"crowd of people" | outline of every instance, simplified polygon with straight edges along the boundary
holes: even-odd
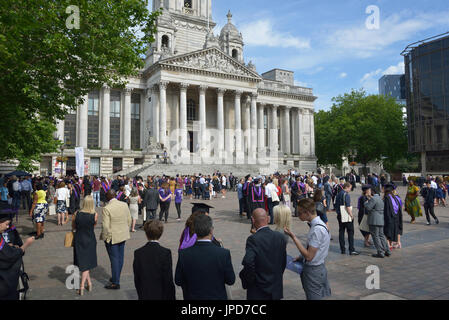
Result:
[[[117,176],[112,179],[97,176],[55,178],[51,177],[1,177],[0,254],[0,298],[17,299],[17,281],[23,267],[22,255],[35,239],[44,239],[45,229],[44,224],[48,215],[56,215],[58,225],[68,224],[70,214],[73,233],[74,262],[82,273],[79,294],[83,296],[85,288],[92,292],[92,283],[89,272],[97,266],[97,243],[94,231],[99,219],[96,208],[101,207],[102,225],[100,240],[104,242],[111,264],[111,277],[105,289],[120,289],[120,277],[125,255],[125,243],[130,237],[130,232],[135,232],[139,213],[143,221],[142,225],[149,242],[143,247],[135,251],[133,264],[135,285],[139,299],[175,299],[175,284],[182,287],[184,299],[231,299],[232,295],[228,287],[234,284],[236,279],[231,261],[231,254],[214,235],[213,221],[209,214],[213,198],[225,198],[227,190],[237,190],[240,218],[246,217],[251,227],[242,264],[244,268],[239,275],[249,300],[283,299],[282,279],[287,263],[286,246],[289,241],[297,247],[300,256],[292,261],[301,265],[301,280],[307,299],[321,299],[331,294],[325,263],[332,238],[327,216],[331,211],[336,213],[339,229],[340,254],[346,254],[345,232],[349,243],[348,253],[352,256],[360,255],[354,245],[354,215],[350,192],[356,190],[356,181],[365,182],[357,202],[359,228],[364,238],[365,248],[374,245],[377,252],[371,256],[378,258],[390,257],[394,249],[400,249],[403,226],[402,208],[412,217],[411,224],[422,214],[418,196],[423,196],[426,217],[429,225],[431,216],[439,224],[434,212],[434,206],[444,202],[447,190],[442,178],[429,177],[421,190],[410,179],[404,203],[398,195],[396,185],[374,174],[358,178],[352,173],[340,178],[323,174],[301,174],[290,169],[286,174],[276,173],[270,175],[248,176],[240,179],[231,174],[227,176],[216,171],[213,175],[169,176],[128,177]],[[204,200],[202,203],[193,203],[192,213],[187,219],[179,243],[179,255],[173,279],[171,251],[158,243],[168,219],[171,201],[175,203],[177,221],[181,221],[181,203],[185,197]],[[12,222],[17,218],[20,205],[28,212],[36,227],[35,235],[23,242]],[[290,229],[293,217],[308,222],[310,227],[305,246]],[[443,196],[437,197],[440,188]]]

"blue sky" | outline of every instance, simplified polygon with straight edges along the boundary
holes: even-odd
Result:
[[[271,1],[267,0],[212,0],[213,19],[218,25],[213,31],[218,34],[227,21],[226,15],[229,9],[233,15],[233,22],[243,35],[245,62],[252,60],[260,74],[277,67],[295,72],[295,81],[299,85],[313,88],[315,94],[318,98],[315,103],[316,110],[329,109],[332,104],[331,98],[349,91],[353,88],[363,88],[370,93],[378,93],[378,79],[384,74],[394,74],[403,73],[403,57],[399,54],[410,43],[449,31],[449,0],[443,0],[297,0]],[[378,30],[369,30],[365,24],[368,16],[365,9],[372,4],[380,9],[380,24]]]

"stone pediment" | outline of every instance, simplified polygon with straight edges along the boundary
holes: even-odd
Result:
[[[215,47],[205,49],[182,55],[177,57],[173,57],[159,61],[159,65],[178,68],[196,70],[222,74],[228,76],[230,75],[240,77],[249,78],[258,81],[263,79],[254,71],[248,68],[220,50]]]

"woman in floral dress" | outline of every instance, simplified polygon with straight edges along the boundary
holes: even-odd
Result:
[[[411,224],[415,223],[415,218],[418,217],[422,216],[422,210],[419,201],[418,197],[419,193],[419,189],[414,183],[412,180],[410,180],[405,201],[405,209],[407,212],[411,217]]]

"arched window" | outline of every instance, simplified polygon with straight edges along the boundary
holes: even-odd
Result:
[[[184,7],[188,8],[192,8],[192,0],[184,0]]]
[[[169,37],[167,35],[163,35],[161,40],[162,44],[162,48],[163,47],[169,48]]]
[[[233,49],[232,52],[232,56],[234,59],[238,59],[238,50],[237,49]]]
[[[194,100],[193,99],[189,99],[187,102],[187,120],[190,121],[195,121],[196,119],[196,105]]]

